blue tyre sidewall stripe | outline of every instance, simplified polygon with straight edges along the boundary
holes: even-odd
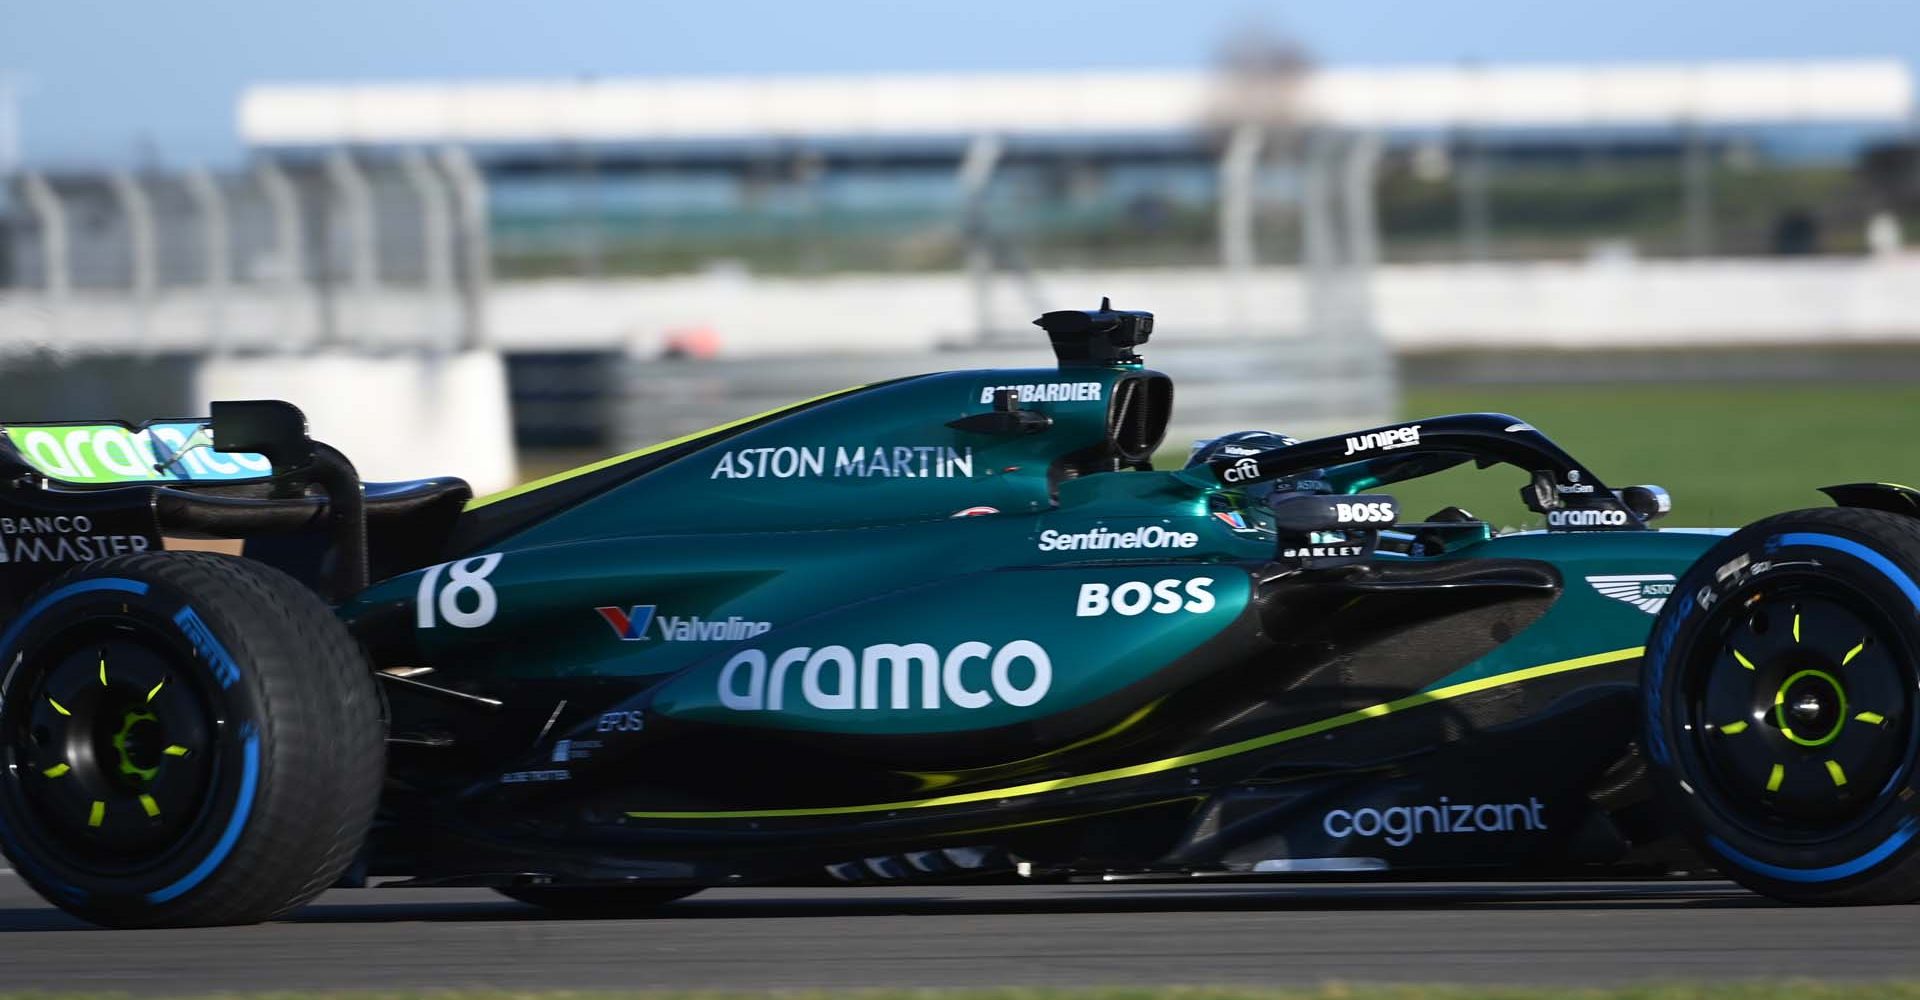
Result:
[[[1752,872],[1781,881],[1800,883],[1818,883],[1846,878],[1863,872],[1885,860],[1907,844],[1916,833],[1916,821],[1909,816],[1895,832],[1871,850],[1847,862],[1813,869],[1801,869],[1779,866],[1753,858],[1739,851],[1717,836],[1710,835],[1707,839],[1713,848],[1725,858]]]
[[[208,877],[230,854],[249,817],[256,791],[259,766],[259,735],[249,724],[242,754],[243,768],[238,800],[226,828],[212,850],[193,870],[174,883],[164,888],[147,894],[148,901],[155,904],[169,901],[190,890]]]
[[[1790,868],[1756,859],[1738,850],[1717,835],[1709,835],[1707,839],[1712,848],[1728,861],[1750,872],[1780,881],[1807,884],[1835,881],[1863,873],[1891,857],[1910,842],[1920,830],[1920,821],[1909,815],[1879,844],[1851,860],[1817,868]],[[1771,538],[1768,547],[1807,546],[1830,548],[1850,556],[1882,573],[1913,603],[1916,612],[1920,612],[1920,586],[1883,555],[1858,542],[1831,534],[1811,532],[1786,532]]]
[[[210,851],[191,871],[166,887],[144,894],[148,903],[159,904],[176,899],[204,881],[229,857],[246,825],[257,793],[260,767],[260,737],[252,722],[243,725],[242,767],[237,799],[225,829]],[[67,599],[95,592],[120,592],[144,597],[151,590],[147,582],[110,577],[78,581],[46,594],[24,609],[0,636],[0,656],[12,656],[13,647],[27,628],[46,610]],[[24,851],[12,850],[15,863],[59,894],[71,900],[84,900],[90,893],[46,874],[40,867],[24,859]],[[11,833],[0,823],[0,842],[13,843]],[[0,662],[0,669],[10,668],[10,663]]]
[[[1920,613],[1920,585],[1881,554],[1862,544],[1842,537],[1822,533],[1797,532],[1781,534],[1775,538],[1779,546],[1802,545],[1831,548],[1856,558],[1882,573],[1913,603],[1916,611]]]
[[[150,589],[146,583],[122,578],[100,578],[75,582],[41,597],[21,613],[0,637],[0,653],[8,651],[28,625],[48,608],[65,599],[87,593],[105,591],[125,592],[140,596],[146,595]]]
[[[102,592],[119,592],[142,596],[148,594],[149,586],[144,582],[122,578],[98,578],[73,583],[46,594],[22,611],[0,637],[0,655],[10,654],[15,643],[30,624],[49,608],[63,600],[89,593]],[[85,890],[53,877],[29,860],[23,851],[14,848],[9,853],[17,865],[67,899],[82,900],[89,896]],[[0,822],[0,841],[13,846],[14,838],[4,824]],[[11,680],[10,662],[3,665],[8,668],[7,679]],[[7,692],[0,690],[0,697]]]

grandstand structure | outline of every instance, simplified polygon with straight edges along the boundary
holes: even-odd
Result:
[[[1019,134],[1048,137],[1177,134],[1243,118],[1244,87],[1231,75],[1199,71],[1047,72],[987,74],[913,74],[819,77],[600,79],[520,83],[264,84],[247,88],[237,111],[240,134],[251,147],[282,148],[460,143],[469,146],[713,141],[873,139]],[[1901,121],[1912,114],[1912,73],[1897,59],[1562,67],[1469,66],[1372,70],[1328,68],[1300,72],[1287,99],[1304,122],[1364,129],[1525,129]]]
[[[1461,66],[1379,69],[1319,68],[1266,77],[1215,71],[1061,72],[325,85],[265,84],[247,89],[237,110],[238,129],[249,147],[283,157],[345,147],[370,151],[453,144],[473,150],[492,182],[503,255],[532,268],[588,273],[684,267],[685,259],[660,244],[745,256],[756,268],[842,270],[941,265],[965,250],[927,231],[930,219],[974,217],[976,200],[1011,239],[1055,263],[1192,263],[1245,250],[1255,173],[1277,161],[1259,156],[1248,125],[1372,133],[1453,188],[1459,245],[1470,258],[1489,256],[1491,166],[1533,160],[1662,162],[1678,183],[1684,251],[1704,255],[1715,251],[1714,162],[1787,133],[1842,138],[1905,133],[1914,121],[1914,86],[1910,67],[1897,59],[1598,66]],[[849,245],[837,254],[818,247],[845,234],[866,235],[867,254]],[[796,232],[815,245],[811,254],[792,253]]]

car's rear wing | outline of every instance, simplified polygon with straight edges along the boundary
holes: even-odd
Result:
[[[311,572],[297,573],[335,600],[368,585],[367,498],[352,464],[339,451],[308,436],[305,414],[288,402],[263,400],[213,402],[210,418],[157,420],[135,425],[117,421],[61,424],[21,423],[0,425],[0,610],[14,605],[37,585],[73,565],[105,557],[160,548],[166,536],[251,539],[264,535],[323,536],[325,551],[310,558]],[[465,484],[436,483],[435,500],[448,499]],[[388,502],[403,499],[388,491]]]
[[[230,483],[260,480],[272,476],[271,461],[258,453],[224,453],[214,449],[210,419],[169,419],[131,425],[120,422],[88,423],[10,424],[0,427],[0,461],[22,465],[52,482],[69,488],[158,483]]]

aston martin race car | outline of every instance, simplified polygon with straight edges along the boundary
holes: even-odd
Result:
[[[1488,413],[1441,416],[1304,441],[1236,434],[1177,468],[1153,468],[1172,414],[1173,382],[1141,362],[1153,318],[1105,305],[1042,316],[1057,368],[936,373],[848,389],[484,497],[454,478],[362,485],[345,455],[309,437],[301,412],[282,401],[215,402],[209,420],[6,426],[0,436],[0,841],[17,872],[56,905],[103,926],[203,925],[265,921],[336,885],[480,886],[556,911],[614,912],[657,905],[711,886],[891,885],[972,881],[1578,877],[1716,870],[1768,896],[1805,903],[1919,899],[1920,492],[1873,483],[1828,488],[1836,506],[1781,514],[1736,531],[1654,530],[1671,501],[1657,486],[1613,486],[1520,418]],[[1511,468],[1534,527],[1504,532],[1457,506],[1410,518],[1391,486],[1465,464]],[[172,549],[184,538],[244,539],[242,556]]]

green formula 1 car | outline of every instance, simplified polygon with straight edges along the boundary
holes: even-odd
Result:
[[[706,887],[1016,880],[1570,876],[1716,869],[1769,896],[1813,903],[1919,899],[1920,493],[1880,484],[1828,488],[1838,507],[1782,514],[1734,532],[1652,530],[1669,501],[1658,487],[1614,487],[1520,419],[1491,413],[1443,416],[1314,440],[1232,434],[1177,470],[1152,469],[1174,405],[1173,382],[1140,362],[1152,317],[1103,307],[1042,316],[1058,368],[938,373],[849,389],[477,500],[458,479],[368,485],[283,402],[216,403],[207,421],[5,426],[0,438],[0,842],[19,873],[57,906],[106,926],[264,921],[337,884],[478,885],[557,910],[614,911],[658,904]],[[1453,506],[1416,521],[1390,493],[1391,484],[1468,463],[1507,467],[1545,529],[1504,534]],[[165,550],[165,538],[244,538],[245,557]]]

